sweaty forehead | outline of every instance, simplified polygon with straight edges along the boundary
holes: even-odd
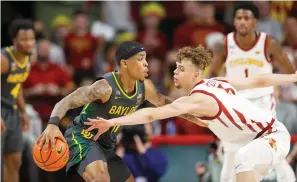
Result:
[[[253,17],[254,16],[252,11],[244,9],[238,9],[236,12],[236,16],[242,16]]]

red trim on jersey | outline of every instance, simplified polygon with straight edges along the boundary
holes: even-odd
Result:
[[[223,106],[221,102],[215,95],[204,90],[195,90],[193,91],[192,91],[190,95],[194,93],[200,93],[213,97],[216,101],[219,107],[219,111],[215,116],[211,117],[199,117],[200,119],[205,120],[213,120],[220,116],[221,112],[222,112],[222,108]]]
[[[196,87],[196,86],[204,83],[206,81],[203,80],[201,80],[197,83],[196,84],[194,87]]]
[[[266,60],[268,63],[272,63],[272,59],[271,61],[270,57],[266,57],[269,55],[267,55],[268,43],[268,35],[266,35],[265,40],[264,48],[264,52]]]
[[[219,117],[217,119],[225,126],[228,128],[229,128],[227,124]]]
[[[226,62],[228,55],[228,36],[225,36],[224,42],[225,42],[224,48],[225,46],[225,51],[224,62]]]
[[[264,125],[263,127],[262,123],[251,120],[251,122],[256,124],[259,128],[263,130],[264,129]]]
[[[272,133],[272,127],[270,127],[269,126],[268,131],[269,134]],[[266,121],[267,125],[269,125],[268,121],[267,123]]]
[[[232,124],[236,126],[238,129],[243,130],[234,120],[234,119],[231,115],[228,110],[223,104],[215,95],[204,90],[194,90],[190,95],[193,93],[202,93],[210,96],[214,98],[217,102],[219,107],[219,111],[216,116],[212,117],[200,117],[200,119],[205,120],[213,120],[218,118],[219,115],[220,117],[221,112],[223,112]]]
[[[244,51],[249,51],[253,48],[255,47],[255,46],[258,42],[261,36],[261,32],[259,32],[258,37],[257,35],[256,40],[251,47],[246,49],[241,47],[240,46],[236,39],[236,31],[235,33],[234,31],[233,36],[234,41],[238,48]]]
[[[247,122],[243,114],[233,108],[233,109],[243,124],[247,126],[251,131],[256,132],[256,130],[249,124]]]
[[[273,117],[270,123],[266,123],[268,124],[262,131],[258,133],[254,139],[256,139],[263,135],[267,130],[269,134],[269,129],[271,131],[270,134],[272,131],[272,125],[274,124],[275,120]]]

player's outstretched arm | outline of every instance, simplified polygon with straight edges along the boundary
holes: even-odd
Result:
[[[215,100],[209,96],[203,94],[197,93],[190,96],[181,97],[170,104],[155,108],[147,108],[141,109],[131,114],[122,117],[110,119],[111,120],[106,120],[102,118],[97,117],[97,119],[88,119],[89,122],[83,123],[90,126],[86,131],[90,131],[94,129],[98,129],[99,131],[94,138],[94,140],[97,140],[101,134],[108,130],[108,128],[117,125],[130,125],[143,124],[148,123],[153,121],[177,116],[189,113],[193,113],[197,114],[197,117],[201,116],[205,116],[207,114],[211,114],[215,115],[220,110]]]
[[[151,103],[156,106],[163,106],[165,105],[173,102],[173,99],[169,98],[169,97],[162,94],[157,90],[154,84],[151,80],[147,79],[144,81],[145,87],[145,98]],[[188,114],[184,114],[179,116],[180,117],[187,120],[197,124],[203,127],[205,127],[207,126],[203,123],[196,117],[192,115]]]
[[[107,97],[109,98],[111,94],[112,90],[111,86],[109,84],[106,80],[102,79],[97,81],[90,86],[81,87],[76,90],[64,98],[56,104],[51,114],[51,117],[46,128],[39,138],[37,140],[39,144],[39,148],[41,149],[44,143],[44,149],[47,150],[49,142],[51,142],[52,150],[54,149],[55,138],[57,137],[62,139],[66,142],[63,136],[58,127],[60,119],[62,119],[62,118],[69,109],[78,108],[76,107],[82,106],[98,99],[102,99]]]
[[[237,90],[241,90],[254,88],[258,88],[272,86],[276,86],[284,84],[297,82],[297,72],[294,74],[262,74],[255,76],[250,77],[242,79],[236,79],[236,78],[228,80],[230,84],[234,86]]]

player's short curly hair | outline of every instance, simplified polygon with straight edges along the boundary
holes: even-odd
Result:
[[[9,34],[12,39],[15,38],[16,38],[17,35],[20,30],[28,30],[32,29],[34,32],[34,25],[32,20],[28,19],[15,19],[11,24],[9,27]]]
[[[201,45],[197,46],[199,47],[184,47],[178,50],[177,59],[178,62],[180,62],[184,59],[188,59],[192,61],[193,64],[197,66],[197,68],[203,70],[211,64],[213,58],[212,57],[211,53]]]

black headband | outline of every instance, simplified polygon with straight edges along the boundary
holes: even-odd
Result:
[[[132,48],[133,49],[125,50],[121,51],[121,54],[119,55],[117,55],[116,59],[119,61],[123,59],[125,60],[131,57],[140,52],[145,51],[144,47],[142,45],[138,45]]]

